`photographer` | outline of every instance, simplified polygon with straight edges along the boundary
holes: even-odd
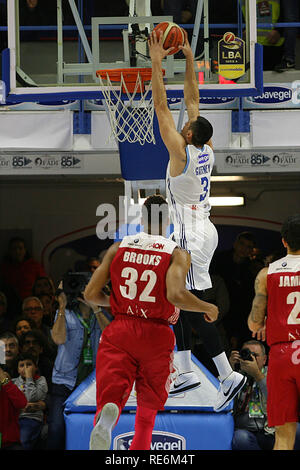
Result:
[[[256,340],[249,340],[243,344],[241,351],[232,351],[229,360],[232,367],[247,376],[247,382],[234,401],[234,415],[235,429],[232,444],[232,450],[272,450],[274,442],[274,430],[267,427],[267,421],[266,410],[267,396],[266,377],[267,369],[266,364],[267,358],[263,344]]]
[[[88,281],[88,275],[84,273],[69,273],[64,278],[57,293],[58,309],[51,333],[54,341],[58,346],[58,350],[53,369],[48,422],[48,436],[47,449],[65,449],[65,426],[63,413],[65,401],[73,391],[95,368],[97,350],[101,331],[108,325],[109,321],[98,306],[88,304],[83,298],[82,293]]]

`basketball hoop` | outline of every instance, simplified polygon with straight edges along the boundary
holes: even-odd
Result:
[[[110,138],[114,136],[117,141],[122,142],[127,141],[131,143],[139,142],[141,146],[147,143],[155,143],[155,139],[153,131],[154,106],[151,87],[152,68],[125,68],[123,69],[114,69],[98,70],[96,73],[100,82],[100,88],[103,95],[106,109],[110,122],[112,132]],[[145,91],[145,81],[151,82]]]

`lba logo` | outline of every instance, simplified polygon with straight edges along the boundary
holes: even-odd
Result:
[[[152,436],[152,440],[150,450],[156,451],[157,450],[186,450],[186,441],[183,436],[163,431],[153,431]],[[129,450],[131,444],[134,436],[134,432],[129,432],[127,433],[121,434],[115,437],[113,443],[113,450]]]

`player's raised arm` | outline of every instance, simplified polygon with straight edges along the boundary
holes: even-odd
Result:
[[[150,36],[148,42],[150,55],[152,63],[152,91],[154,106],[158,121],[161,137],[169,152],[171,158],[173,157],[185,160],[185,142],[183,137],[177,132],[175,124],[167,102],[167,96],[163,80],[162,63],[162,59],[166,57],[170,49],[165,50],[163,47],[163,38],[162,33],[159,38],[154,30]]]
[[[199,89],[197,81],[196,76],[194,65],[194,55],[188,40],[187,32],[184,29],[185,41],[183,46],[179,46],[179,49],[184,53],[186,60],[186,67],[184,83],[184,99],[188,115],[189,122],[196,120],[199,115]]]
[[[188,116],[189,123],[195,122],[200,115],[199,106],[200,99],[199,88],[196,76],[194,62],[194,55],[188,40],[187,32],[183,30],[185,37],[185,41],[183,46],[179,46],[179,48],[184,54],[186,58],[186,67],[184,83],[184,99]],[[212,139],[210,138],[206,143],[213,149]]]
[[[186,276],[191,263],[190,255],[185,250],[179,249],[175,249],[173,253],[169,269],[168,269],[166,278],[167,296],[168,301],[182,310],[200,312],[204,313],[205,321],[212,322],[216,320],[218,316],[218,308],[213,304],[203,301],[199,299],[185,288],[186,280]]]

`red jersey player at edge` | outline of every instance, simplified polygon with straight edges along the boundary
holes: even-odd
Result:
[[[300,343],[300,248],[300,213],[287,218],[282,226],[281,232],[283,245],[288,251],[286,256],[270,264],[267,268],[263,268],[258,274],[255,283],[255,296],[248,320],[248,325],[253,334],[264,340],[265,336],[270,349],[267,380],[268,394],[267,409],[268,425],[275,428],[275,439],[274,450],[292,450],[294,447],[297,425],[299,419],[300,391],[299,351]]]
[[[90,450],[110,449],[111,442],[111,432],[119,417],[135,382],[137,397],[137,409],[135,421],[135,433],[129,450],[149,450],[152,439],[152,432],[158,410],[163,410],[168,396],[171,379],[170,375],[173,371],[173,354],[175,343],[175,336],[170,325],[176,323],[180,309],[205,312],[207,322],[216,321],[219,309],[214,305],[200,300],[188,291],[185,287],[186,276],[190,266],[190,255],[171,240],[161,236],[167,225],[167,203],[161,196],[155,195],[147,198],[143,207],[143,216],[144,232],[129,236],[111,246],[105,256],[101,265],[97,268],[85,289],[84,296],[87,301],[98,305],[111,306],[114,319],[104,330],[100,340],[96,364],[96,386],[97,408],[94,421],[95,425],[90,438]],[[153,210],[155,206],[165,210],[165,218],[161,217],[160,223],[154,221]],[[110,297],[106,296],[101,290],[107,283],[110,278],[112,289]]]

